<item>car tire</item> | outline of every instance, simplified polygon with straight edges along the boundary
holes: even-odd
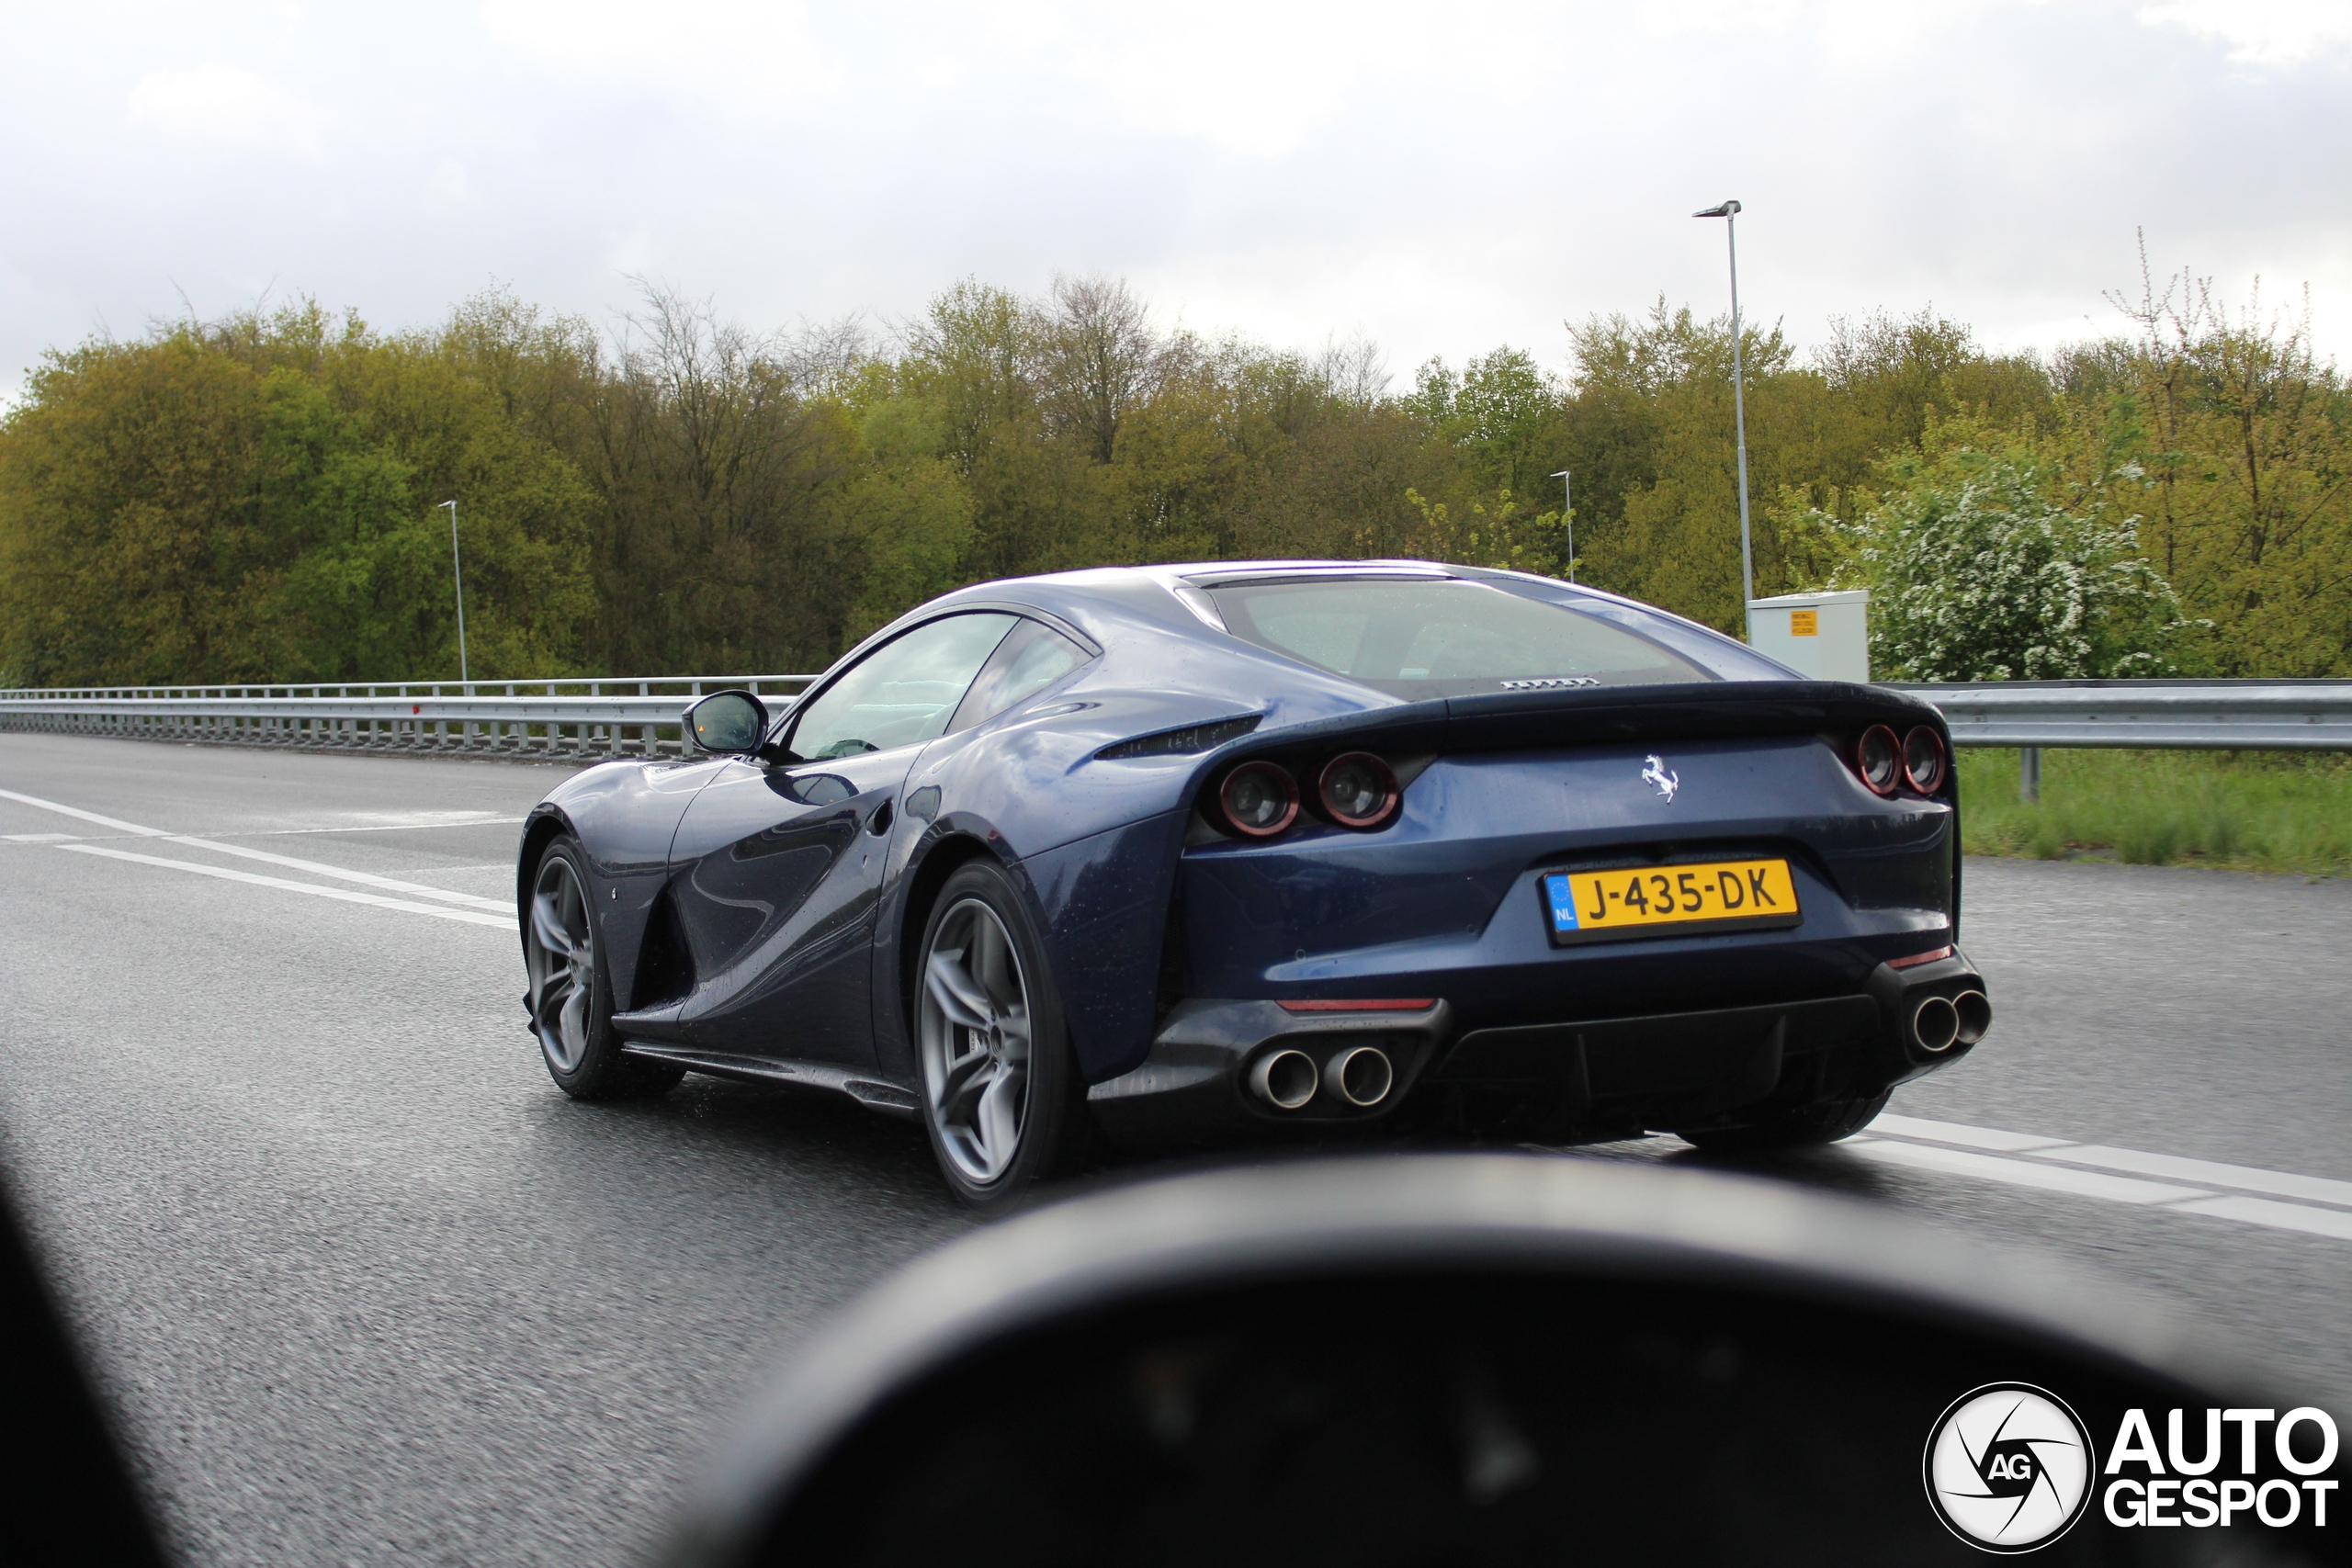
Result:
[[[542,1059],[558,1087],[573,1099],[595,1101],[651,1098],[667,1092],[684,1077],[683,1069],[629,1059],[613,1025],[613,994],[584,853],[577,840],[566,834],[549,842],[533,874],[530,897],[521,911],[528,990],[525,998]]]
[[[960,1200],[983,1213],[1001,1213],[1039,1185],[1075,1168],[1091,1144],[1085,1093],[1041,939],[1012,877],[991,860],[974,860],[951,874],[932,907],[916,955],[908,1011],[915,1039],[922,1117],[942,1172]]]
[[[1863,1129],[1888,1104],[1891,1090],[1873,1097],[1825,1102],[1748,1125],[1679,1132],[1678,1136],[1708,1152],[1758,1152],[1823,1145],[1849,1136]]]

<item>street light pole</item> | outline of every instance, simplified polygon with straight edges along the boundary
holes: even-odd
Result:
[[[458,629],[459,644],[461,685],[469,683],[463,609],[462,571],[459,549],[457,500],[452,500],[439,504],[447,508],[451,518],[453,565],[453,576],[455,583]]]
[[[1692,214],[1700,218],[1722,217],[1725,220],[1730,274],[1735,385],[1735,409],[1743,573],[1743,620],[1750,644],[1753,640],[1752,611],[1747,606],[1754,597],[1747,474],[1745,450],[1743,375],[1741,357],[1741,329],[1736,281],[1736,216],[1742,209],[1740,201],[1728,198],[1715,207]]]
[[[1566,532],[1568,580],[1572,584],[1575,581],[1575,556],[1573,536],[1572,474],[1563,469],[1549,476],[1562,478],[1564,481],[1564,521]]]

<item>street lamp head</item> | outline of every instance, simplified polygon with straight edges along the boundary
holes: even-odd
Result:
[[[1549,477],[1564,478],[1564,479],[1571,477],[1570,471],[1565,470],[1553,472]]]
[[[1697,212],[1692,215],[1697,218],[1730,218],[1742,210],[1742,204],[1736,199],[1727,199],[1715,207]]]

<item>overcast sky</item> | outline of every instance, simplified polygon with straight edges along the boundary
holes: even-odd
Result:
[[[1249,4],[815,6],[704,0],[520,0],[394,6],[5,4],[0,13],[0,386],[49,346],[305,292],[388,327],[427,323],[494,278],[529,299],[609,322],[649,274],[763,327],[858,313],[887,326],[963,275],[1036,292],[1058,271],[1125,276],[1168,321],[1305,348],[1363,333],[1380,344],[1401,388],[1419,361],[1515,344],[1566,369],[1565,320],[1668,300],[1724,308],[1724,232],[1690,211],[1737,196],[1744,305],[1812,344],[1833,315],[1935,305],[1998,346],[2043,346],[2115,326],[2101,290],[2137,286],[2136,227],[2159,269],[2191,266],[2240,302],[2256,277],[2282,304],[2309,284],[2322,350],[2352,348],[2352,5],[2344,0],[2030,4],[2004,0],[1679,0],[1660,4]]]

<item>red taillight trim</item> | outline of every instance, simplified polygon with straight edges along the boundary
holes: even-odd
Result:
[[[1887,967],[1897,970],[1910,968],[1952,956],[1957,950],[1953,945],[1947,945],[1920,953],[1886,961]]]
[[[1882,724],[1868,727],[1856,740],[1853,760],[1858,776],[1869,790],[1883,798],[1890,798],[1898,792],[1906,776],[1902,740],[1889,726]],[[1883,788],[1872,783],[1862,761],[1863,747],[1872,734],[1883,734],[1891,750],[1894,774]]]
[[[1323,764],[1316,777],[1316,798],[1324,814],[1339,825],[1361,831],[1374,830],[1387,825],[1401,810],[1401,793],[1393,770],[1381,757],[1367,751],[1353,751],[1338,754]],[[1329,774],[1343,762],[1359,760],[1372,764],[1385,782],[1385,795],[1377,811],[1360,817],[1340,812],[1332,802],[1329,786]]]
[[[1949,778],[1951,770],[1950,751],[1942,738],[1930,726],[1917,726],[1905,736],[1898,754],[1901,760],[1903,778],[1914,791],[1923,795],[1933,795]],[[1911,739],[1924,732],[1935,745],[1937,757],[1935,780],[1932,786],[1922,784],[1911,767],[1909,754]]]
[[[1295,822],[1300,810],[1300,795],[1296,782],[1287,771],[1270,761],[1260,760],[1241,763],[1227,773],[1217,785],[1216,797],[1219,814],[1226,827],[1243,837],[1257,840],[1267,840],[1280,835]],[[1252,771],[1263,769],[1282,781],[1287,802],[1284,815],[1276,822],[1261,829],[1242,824],[1227,807],[1227,793],[1235,780]]]
[[[1277,1005],[1284,1010],[1292,1012],[1387,1011],[1424,1011],[1435,1007],[1437,998],[1420,998],[1281,1000]]]

